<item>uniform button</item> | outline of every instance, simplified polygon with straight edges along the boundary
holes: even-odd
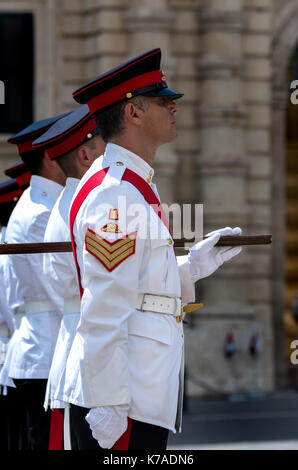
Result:
[[[167,244],[172,245],[172,243],[173,243],[171,239],[169,237],[168,242],[169,243]]]
[[[123,162],[119,161],[115,163],[117,164],[115,165],[119,166],[123,166]]]
[[[149,177],[151,176],[147,177],[146,181],[149,183],[151,182],[151,177]]]
[[[47,193],[46,192],[42,192],[43,197],[44,196],[47,196]]]
[[[153,171],[151,169],[149,172],[149,176],[152,177],[153,173]]]

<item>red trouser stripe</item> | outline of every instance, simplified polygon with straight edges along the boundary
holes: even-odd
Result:
[[[62,450],[63,438],[63,433],[64,417],[62,413],[57,409],[53,409],[51,413],[50,432],[49,439],[49,443],[48,450]]]
[[[130,439],[131,432],[132,422],[131,418],[128,418],[128,424],[127,428],[125,432],[118,440],[114,445],[113,448],[113,450],[128,450]]]

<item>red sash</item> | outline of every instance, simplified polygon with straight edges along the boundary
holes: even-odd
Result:
[[[80,272],[76,252],[76,246],[73,234],[73,227],[76,216],[83,202],[91,191],[102,183],[109,169],[109,166],[97,172],[90,177],[82,187],[73,202],[70,212],[70,231],[72,247],[78,278],[80,293],[81,298],[83,294],[83,289],[81,283]],[[121,179],[128,182],[138,189],[144,198],[153,209],[168,229],[170,231],[168,220],[163,210],[161,203],[148,183],[141,177],[130,169],[126,168]]]

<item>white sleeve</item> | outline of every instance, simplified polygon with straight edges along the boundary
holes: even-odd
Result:
[[[31,268],[35,273],[40,283],[46,292],[49,298],[55,306],[57,313],[61,313],[63,309],[62,300],[56,293],[52,288],[47,279],[43,271],[43,253],[37,254],[30,255],[29,254],[27,258]],[[36,217],[32,222],[28,236],[30,243],[36,243],[43,242],[44,238],[45,229],[49,218],[50,212],[43,212]]]
[[[0,300],[0,313],[3,320],[7,325],[7,326],[12,334],[15,328],[14,324],[13,315],[8,305],[7,298],[7,286],[5,281],[3,269],[4,269],[4,265],[7,261],[7,256],[5,255],[1,255],[0,260],[0,287],[1,291]]]

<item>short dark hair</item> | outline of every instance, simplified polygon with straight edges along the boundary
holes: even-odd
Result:
[[[124,100],[115,104],[111,105],[99,112],[94,116],[96,124],[105,143],[109,142],[113,138],[120,135],[124,130],[124,111],[126,104],[130,101],[141,110],[145,111],[146,107],[146,103],[142,96],[137,96],[128,101],[129,100]]]
[[[120,102],[109,106],[95,115],[95,121],[97,126],[100,130],[101,135],[103,139],[106,144],[112,138],[119,135],[123,132],[124,128],[124,109],[128,101],[122,101]]]
[[[44,161],[44,150],[40,149],[36,149],[31,151],[21,154],[21,158],[26,165],[28,169],[32,175],[40,175],[43,167]]]
[[[79,145],[71,151],[55,159],[55,160],[61,168],[67,177],[72,177],[77,178],[78,176],[77,168],[76,163],[76,158],[75,160],[77,150],[80,146],[85,145],[94,150],[97,147],[93,138],[89,139],[91,140],[87,140]]]
[[[67,177],[77,177],[77,170],[75,162],[75,151],[77,150],[72,150],[72,151],[62,156],[55,159],[55,160],[62,170]]]

